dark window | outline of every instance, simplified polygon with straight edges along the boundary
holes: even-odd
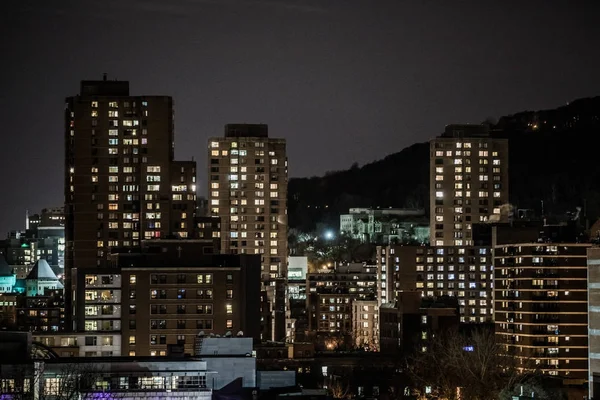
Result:
[[[85,339],[85,345],[88,346],[96,346],[97,344],[97,337],[95,336],[86,336]]]

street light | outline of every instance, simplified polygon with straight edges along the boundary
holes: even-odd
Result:
[[[330,230],[329,230],[325,232],[325,239],[330,240],[334,238],[334,233]]]

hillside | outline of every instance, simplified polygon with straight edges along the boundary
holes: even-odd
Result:
[[[537,111],[527,111],[499,118],[498,122],[492,125],[495,136],[509,139],[510,202],[519,208],[530,208],[540,213],[543,200],[545,213],[561,212],[585,205],[588,215],[593,218],[600,216],[600,161],[598,157],[597,144],[600,137],[600,97],[577,100],[556,109]],[[315,229],[315,222],[321,222],[336,228],[339,223],[339,214],[347,212],[350,207],[413,207],[428,208],[429,178],[429,143],[418,143],[378,161],[348,170],[329,173],[322,177],[302,178],[291,179],[289,183],[289,226],[306,232]]]

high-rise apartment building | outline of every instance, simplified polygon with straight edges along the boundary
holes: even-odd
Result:
[[[488,126],[480,125],[448,125],[443,134],[430,142],[430,203],[431,245],[440,246],[473,246],[472,224],[489,221],[501,221],[507,218],[510,211],[508,204],[508,140],[491,137]]]
[[[592,244],[579,242],[575,235],[564,235],[565,226],[548,226],[541,228],[541,235],[538,240],[507,244],[499,243],[494,247],[495,269],[495,324],[497,341],[504,346],[506,352],[516,358],[520,367],[537,371],[562,379],[564,383],[571,385],[583,385],[588,379],[588,276],[587,251]],[[594,333],[592,323],[589,332]]]
[[[135,247],[144,239],[191,236],[196,199],[195,162],[174,162],[174,140],[173,99],[167,96],[130,96],[128,81],[107,81],[106,76],[100,81],[82,81],[80,94],[66,99],[65,116],[65,230],[66,246],[65,263],[67,288],[77,280],[74,275],[79,270],[105,266],[107,254],[114,248]],[[77,310],[77,305],[83,302],[83,292],[74,297],[72,288],[66,291],[67,303]]]
[[[261,256],[261,275],[269,300],[274,323],[267,330],[272,332],[271,339],[282,340],[285,336],[285,284],[287,277],[287,191],[288,175],[285,139],[273,138],[268,137],[268,126],[261,124],[227,124],[224,137],[214,137],[209,139],[208,150],[208,173],[209,215],[221,217],[221,252],[228,254],[257,254]]]
[[[208,182],[210,215],[221,216],[221,248],[223,253],[242,254],[261,254],[263,281],[267,282],[279,278],[285,278],[287,270],[287,191],[288,175],[285,139],[268,138],[268,125],[229,124],[225,126],[225,136],[221,138],[216,137],[209,140],[208,157],[209,161]]]
[[[588,337],[589,349],[588,354],[589,378],[589,398],[592,399],[597,397],[600,392],[600,247],[596,246],[587,249],[587,264],[588,268],[587,273],[588,280],[587,283],[588,291],[587,295],[588,303]]]

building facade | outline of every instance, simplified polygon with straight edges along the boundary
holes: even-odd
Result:
[[[352,303],[356,300],[377,302],[377,280],[378,276],[376,266],[363,263],[342,263],[331,270],[323,270],[316,273],[307,274],[306,288],[307,292],[307,300],[306,305],[308,314],[309,330],[324,333],[332,333],[344,335],[353,335],[353,324],[352,320],[353,312]]]
[[[498,244],[495,248],[495,317],[496,337],[503,345],[507,353],[514,355],[522,368],[539,370],[543,373],[561,378],[567,384],[582,384],[588,380],[588,316],[587,259],[586,252],[590,245],[586,243],[544,241],[516,243],[510,245]]]
[[[588,292],[587,296],[588,300],[588,318],[589,330],[588,341],[589,349],[588,354],[589,378],[589,398],[592,399],[596,397],[600,394],[600,247],[595,246],[587,249],[587,265],[588,269],[587,274],[588,280],[587,282]],[[594,236],[596,232],[592,231]]]
[[[351,302],[352,312],[352,338],[353,346],[358,349],[363,349],[369,351],[379,351],[379,306],[377,300],[362,300],[356,299]]]
[[[210,215],[221,217],[221,248],[224,253],[237,254],[260,254],[263,279],[266,282],[279,278],[285,278],[287,273],[287,185],[288,181],[286,143],[284,139],[269,138],[267,125],[244,125],[230,124],[225,127],[225,136],[209,138],[208,156],[209,160],[208,181]]]
[[[421,209],[385,209],[351,208],[348,214],[344,214],[340,215],[340,234],[345,234],[357,240],[368,243],[382,244],[405,243],[411,243],[424,244],[429,242],[429,228],[425,214],[425,210]]]
[[[71,295],[78,270],[106,266],[106,257],[112,248],[138,246],[143,239],[191,236],[196,201],[195,162],[179,162],[174,160],[174,140],[173,99],[167,96],[130,96],[128,81],[108,81],[105,76],[103,81],[82,81],[80,94],[66,99],[65,112],[65,224],[66,251],[65,260],[67,287],[67,304],[72,305],[81,320],[83,309]],[[75,325],[74,329],[83,330],[83,326]]]
[[[437,298],[446,296],[456,298],[459,306],[460,323],[484,323],[493,321],[493,307],[494,269],[491,248],[484,246],[388,246],[378,248],[378,263],[387,271],[387,302],[393,303],[397,300],[399,293],[413,290],[420,292],[422,297]]]
[[[288,177],[286,143],[285,139],[269,138],[267,125],[231,124],[225,126],[225,136],[209,138],[208,153],[208,175],[209,211],[211,216],[221,217],[221,249],[224,254],[253,254],[260,255],[262,280],[272,305],[273,325],[270,330],[272,339],[281,340],[285,337],[285,296],[277,292],[277,287],[281,287],[285,292],[285,281],[287,277],[287,191]],[[276,299],[284,299],[283,303]],[[283,280],[283,285],[277,282]]]
[[[508,202],[509,198],[508,175],[508,140],[491,137],[488,127],[482,125],[448,125],[443,134],[430,142],[430,244],[437,246],[473,246],[472,224],[487,221],[502,221],[507,219],[511,211]]]
[[[258,255],[206,255],[199,243],[192,241],[149,241],[141,252],[111,255],[113,268],[119,270],[122,290],[120,322],[123,337],[122,350],[123,355],[150,356],[166,355],[177,349],[185,354],[193,354],[196,335],[200,332],[215,335],[236,335],[241,332],[244,336],[258,340],[260,336],[260,259]]]

